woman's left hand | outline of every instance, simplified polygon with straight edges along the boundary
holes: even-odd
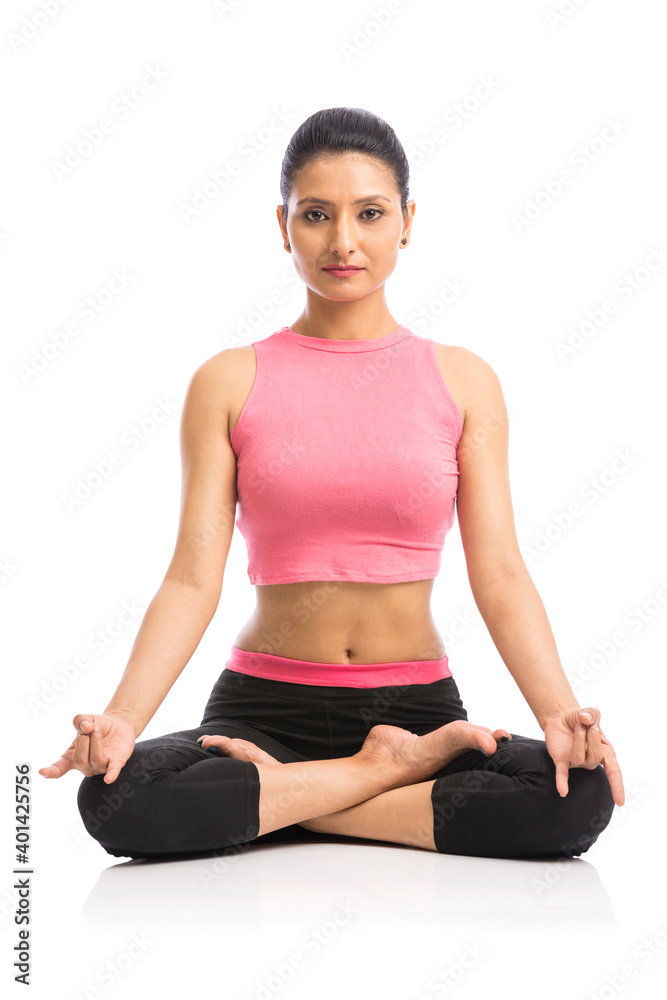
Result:
[[[544,727],[544,737],[548,751],[554,761],[556,769],[556,783],[559,794],[564,797],[568,791],[568,767],[584,767],[591,770],[601,763],[605,769],[615,805],[623,806],[625,801],[622,776],[613,747],[599,727],[600,713],[599,709],[591,707],[573,709],[566,713],[548,720]]]

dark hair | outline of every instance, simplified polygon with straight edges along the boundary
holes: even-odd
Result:
[[[390,168],[401,197],[401,210],[406,213],[409,194],[409,165],[404,149],[393,129],[380,117],[363,108],[336,107],[320,110],[306,119],[292,135],[283,158],[280,179],[280,190],[283,201],[282,210],[283,221],[287,219],[287,202],[297,173],[304,165],[321,155],[329,156],[346,152],[359,152],[379,159]]]

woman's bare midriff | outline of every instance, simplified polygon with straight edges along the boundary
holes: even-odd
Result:
[[[430,596],[434,581],[430,579],[393,584],[323,581],[256,586],[257,608],[235,638],[235,645],[242,649],[309,661],[340,664],[354,664],[439,659],[446,651],[430,613]]]
[[[445,653],[445,646],[432,618],[430,603],[434,579],[386,584],[342,581],[318,581],[256,586],[257,607],[233,641],[241,649],[308,661],[337,664],[365,664],[440,659]],[[225,375],[229,433],[237,423],[254,382],[256,365],[254,348],[249,345],[226,352],[228,360]],[[436,351],[439,366],[452,397],[463,414],[464,376],[463,359],[455,348],[437,344]]]

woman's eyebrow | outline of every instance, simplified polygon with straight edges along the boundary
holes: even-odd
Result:
[[[368,201],[379,200],[390,202],[390,199],[380,194],[376,194],[372,195],[366,196],[357,199],[351,203],[353,205]],[[305,202],[312,201],[326,205],[334,205],[335,203],[329,200],[317,198],[312,196],[302,198],[298,201],[296,207],[298,207]]]

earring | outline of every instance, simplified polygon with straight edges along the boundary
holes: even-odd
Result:
[[[288,242],[286,246],[286,249],[290,251],[291,251],[291,246],[289,242]]]
[[[403,245],[407,244],[407,239],[405,236],[401,241]]]

